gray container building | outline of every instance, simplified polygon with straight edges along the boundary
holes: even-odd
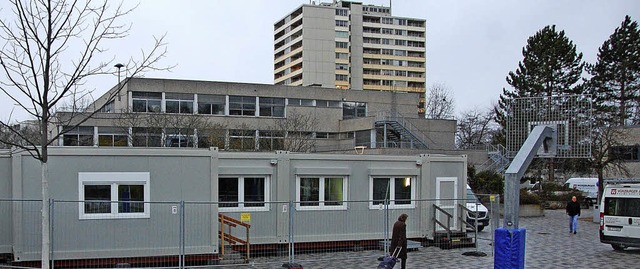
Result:
[[[461,198],[465,194],[467,161],[465,155],[454,156],[426,154],[411,156],[290,153],[285,151],[269,152],[221,152],[214,148],[207,149],[52,147],[50,151],[49,167],[50,197],[54,199],[52,244],[55,260],[121,257],[142,257],[170,255],[178,251],[180,236],[176,231],[184,231],[184,254],[216,254],[220,250],[218,212],[238,220],[249,217],[251,244],[281,244],[289,242],[289,212],[296,211],[295,242],[309,242],[381,240],[382,230],[367,225],[382,215],[380,199],[389,196],[392,219],[401,212],[411,215],[408,238],[428,238],[433,236],[434,214],[433,201],[425,202],[419,200],[439,198]],[[0,211],[4,214],[0,221],[0,254],[12,256],[14,261],[37,261],[40,257],[40,225],[41,165],[26,152],[7,152],[0,153]],[[349,227],[339,231],[328,229],[326,223],[318,220],[329,220],[349,216]],[[460,214],[457,202],[443,206],[456,216]],[[314,196],[312,185],[327,189],[319,196]]]

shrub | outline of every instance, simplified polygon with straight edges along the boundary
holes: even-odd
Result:
[[[533,193],[530,192],[525,189],[520,189],[520,204],[540,204],[540,198],[537,194]]]
[[[504,178],[501,174],[491,171],[483,171],[468,178],[469,184],[476,193],[483,194],[499,194],[502,196],[504,188]]]

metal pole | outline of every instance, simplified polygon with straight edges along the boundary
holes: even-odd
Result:
[[[294,215],[295,207],[293,201],[289,201],[289,209],[290,207],[289,213],[290,211],[289,218],[289,263],[291,264],[293,263],[295,259],[294,238],[294,227],[295,219]]]
[[[550,139],[554,131],[550,127],[539,125],[532,130],[509,166],[505,172],[504,207],[504,227],[508,229],[517,229],[519,220],[519,181],[536,154],[545,139]]]
[[[179,268],[184,268],[185,264],[185,220],[185,212],[184,207],[185,209],[185,205],[184,201],[180,201],[180,221],[179,225],[180,233],[180,247],[179,264]]]
[[[124,67],[124,65],[120,63],[118,63],[113,66],[116,67],[118,71],[118,86],[120,86],[120,81],[121,83],[120,76],[120,72],[122,67]]]
[[[384,249],[385,253],[389,252],[390,243],[389,236],[389,199],[385,198],[384,203],[385,212],[384,217],[384,234],[385,238],[384,243]]]
[[[491,203],[491,210],[492,214],[491,219],[492,217],[491,223],[493,231],[494,230],[496,230],[499,225],[500,221],[499,222],[500,215],[499,211],[500,209],[500,205],[499,207],[500,201],[500,197],[498,193],[496,196],[495,194],[495,198]],[[495,232],[491,232],[491,242],[495,247]],[[495,255],[494,250],[492,247],[492,255]]]
[[[475,219],[475,228],[474,239],[476,248],[476,252],[478,252],[478,215],[479,213],[478,208],[480,203],[476,199],[475,204],[476,202],[474,221]]]
[[[384,218],[385,216],[384,225],[384,248],[385,254],[389,252],[390,245],[389,234],[389,216],[390,214],[389,209],[389,205],[390,201],[389,196],[391,180],[390,180],[387,185],[385,193],[384,204],[384,211],[385,209]],[[385,133],[386,135],[386,130]]]
[[[49,224],[50,230],[50,243],[51,245],[50,250],[51,268],[54,269],[55,267],[54,246],[55,248],[54,240],[54,236],[53,232],[55,231],[54,226],[54,216],[55,218],[54,211],[54,199],[50,199],[50,205],[49,209],[50,219],[50,226]]]
[[[519,226],[519,178],[517,174],[513,173],[505,173],[505,189],[504,196],[505,194],[504,205],[505,210],[504,219],[504,227],[509,228],[518,228]]]
[[[387,148],[388,148],[387,141],[387,123],[385,122],[383,126],[383,139],[384,147]]]
[[[117,91],[118,101],[122,100],[121,99],[121,92],[120,94],[121,87],[120,82],[121,84],[120,74],[121,68],[125,66],[124,65],[120,63],[116,63],[114,67],[116,67],[118,71],[118,86]]]

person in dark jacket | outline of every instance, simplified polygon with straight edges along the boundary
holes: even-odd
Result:
[[[580,216],[581,210],[580,204],[575,200],[577,200],[576,196],[573,196],[571,200],[567,205],[566,210],[567,215],[569,215],[570,219],[570,233],[576,234],[577,232],[577,228],[578,216]]]
[[[406,269],[407,249],[406,226],[406,220],[408,217],[408,215],[403,213],[399,216],[397,221],[393,225],[392,235],[390,247],[390,252],[392,252],[398,247],[402,248],[398,256],[401,260],[401,269]]]

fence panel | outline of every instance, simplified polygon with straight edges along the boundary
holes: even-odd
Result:
[[[170,202],[155,202],[151,203],[135,202],[55,201],[52,207],[52,257],[55,267],[103,267],[122,266],[143,267],[178,266],[180,261],[181,225],[181,216],[174,209],[180,203]]]
[[[452,199],[385,202],[369,201],[348,201],[324,204],[314,203],[276,202],[244,205],[207,202],[151,202],[53,201],[51,207],[52,227],[51,239],[53,267],[94,268],[121,267],[158,267],[195,268],[199,267],[276,268],[287,262],[299,262],[314,268],[323,268],[323,264],[339,264],[342,260],[374,262],[386,252],[393,225],[401,213],[408,213],[407,230],[410,251],[427,253],[431,247],[468,247],[470,251],[482,252],[493,255],[493,231],[499,222],[498,196],[492,202],[484,202],[491,222],[481,231],[474,233],[474,227],[467,225],[466,199]],[[11,217],[1,219],[0,248],[13,255],[13,265],[39,267],[41,245],[41,201],[0,200],[0,214]],[[456,245],[451,243],[459,237],[469,241],[469,245]],[[481,201],[488,200],[479,195]],[[226,240],[220,239],[224,233]]]
[[[42,231],[41,226],[42,217],[41,210],[43,205],[41,200],[0,200],[0,212],[2,212],[0,224],[1,241],[2,249],[9,252],[2,251],[1,254],[5,255],[7,260],[20,261],[36,261],[29,263],[23,263],[27,267],[40,267],[39,262],[41,258],[42,238]]]
[[[15,201],[0,199],[0,262],[9,258],[7,254],[12,252],[13,246],[12,248],[13,237],[13,222],[12,213]]]
[[[240,208],[236,204],[220,203],[220,214],[229,220],[230,224],[223,224],[217,219],[215,226],[218,234],[231,235],[230,241],[218,239],[219,245],[219,259],[215,264],[222,266],[234,265],[238,267],[243,264],[247,266],[263,266],[263,268],[276,268],[288,261],[288,253],[290,210],[289,202],[269,202],[265,203],[255,203],[243,205],[248,207]]]
[[[466,202],[475,204],[475,212],[470,213],[470,218],[477,216],[478,220],[472,219],[471,223],[475,225],[469,229],[467,229],[471,236],[473,236],[476,242],[475,247],[476,254],[481,254],[493,256],[494,252],[493,244],[494,240],[494,230],[499,227],[500,220],[499,195],[493,194],[476,194],[478,200],[469,200]],[[476,233],[473,231],[479,231]]]

